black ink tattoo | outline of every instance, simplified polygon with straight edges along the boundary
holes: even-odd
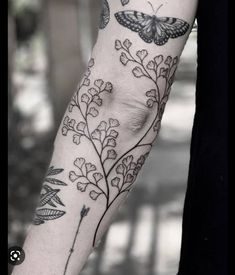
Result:
[[[141,39],[147,43],[151,43],[154,42],[155,44],[160,46],[166,44],[170,38],[176,38],[185,34],[188,30],[190,26],[187,22],[181,19],[170,17],[156,17],[156,13],[162,5],[157,9],[154,15],[150,15],[140,12],[132,10],[116,12],[115,16],[118,22],[123,26],[133,31],[138,33]]]
[[[83,220],[85,216],[87,216],[88,213],[90,209],[91,208],[87,207],[84,205],[80,213],[80,217],[77,229],[75,235],[72,245],[72,246],[69,251],[69,255],[66,262],[64,271],[63,275],[66,275],[68,268],[69,262],[73,252],[74,252],[74,249],[77,237]]]
[[[115,150],[111,148],[116,146],[116,140],[118,136],[117,130],[113,129],[119,126],[119,121],[115,119],[111,118],[107,122],[101,121],[97,127],[91,131],[88,121],[89,117],[91,119],[97,117],[99,114],[99,107],[103,104],[102,93],[111,93],[113,88],[112,84],[109,82],[105,82],[101,79],[96,79],[94,82],[92,87],[88,87],[92,84],[89,77],[91,68],[94,64],[94,60],[91,59],[88,66],[88,71],[85,75],[83,80],[77,91],[74,95],[68,108],[69,112],[72,112],[75,106],[79,111],[81,116],[81,121],[77,122],[73,119],[70,119],[69,116],[66,116],[63,122],[62,133],[65,137],[69,132],[73,132],[73,141],[76,145],[80,144],[82,138],[86,138],[93,146],[95,149],[96,153],[99,157],[101,163],[104,164],[107,159],[115,159],[117,154]],[[84,92],[81,92],[86,88],[88,89]]]
[[[73,136],[73,142],[78,146],[84,137],[91,145],[94,149],[100,168],[92,163],[86,161],[82,156],[75,159],[74,164],[75,169],[69,172],[69,177],[70,181],[76,184],[77,189],[81,192],[89,192],[89,197],[95,201],[102,197],[106,202],[106,209],[97,226],[94,236],[93,245],[95,245],[98,231],[101,223],[105,215],[111,206],[121,194],[129,192],[146,158],[148,153],[141,156],[135,161],[132,153],[125,158],[119,158],[120,163],[115,170],[116,176],[109,177],[111,170],[108,172],[106,161],[114,161],[117,157],[117,153],[115,149],[119,135],[118,130],[120,124],[118,120],[114,118],[110,118],[106,121],[102,120],[94,129],[90,129],[88,117],[92,119],[99,116],[99,108],[104,103],[100,95],[104,92],[111,93],[113,89],[113,85],[109,82],[99,79],[95,80],[92,86],[90,79],[91,68],[94,66],[94,60],[91,59],[88,66],[88,70],[72,99],[68,111],[72,112],[75,107],[80,113],[81,120],[78,122],[66,116],[63,122],[62,133],[65,137],[71,132]],[[151,144],[142,144],[139,146],[146,146],[151,149]]]
[[[117,166],[115,170],[118,176],[114,177],[111,181],[112,186],[117,188],[119,192],[128,191],[129,191],[137,176],[146,159],[148,155],[148,153],[147,153],[138,158],[136,162],[134,162],[134,158],[133,155],[130,155],[125,158],[122,159],[122,163]]]
[[[132,44],[128,38],[122,42],[119,40],[115,40],[115,49],[118,51],[122,51],[120,55],[120,62],[125,66],[129,63],[136,65],[132,70],[132,74],[137,78],[143,77],[149,79],[153,83],[156,88],[150,90],[145,93],[147,98],[146,105],[149,108],[153,108],[154,105],[157,104],[157,112],[154,120],[151,126],[145,135],[141,140],[142,141],[149,131],[152,129],[158,134],[162,117],[165,107],[167,101],[170,93],[170,89],[173,82],[178,63],[179,58],[177,56],[173,58],[171,56],[167,56],[164,61],[163,55],[159,55],[145,62],[148,55],[148,50],[144,49],[137,51],[135,55],[130,51]],[[160,90],[163,90],[163,95],[160,94]],[[165,86],[160,88],[160,83]]]
[[[99,27],[100,29],[104,29],[108,24],[110,20],[110,11],[109,4],[107,0],[103,0],[101,13],[100,18],[100,23]]]
[[[74,162],[74,166],[75,166],[77,170],[75,171],[70,171],[69,176],[70,181],[75,182],[77,186],[77,189],[82,192],[85,192],[89,184],[94,190],[90,191],[89,195],[91,199],[96,200],[102,193],[105,197],[107,195],[106,194],[104,190],[100,187],[98,183],[103,177],[103,175],[99,172],[97,172],[97,170],[96,166],[90,163],[86,163],[84,158],[77,158]]]
[[[129,2],[129,0],[121,0],[122,5],[124,6],[128,4]]]
[[[121,158],[121,164],[117,165],[115,170],[116,176],[109,180],[104,164],[100,163],[103,169],[102,173],[96,171],[96,166],[89,163],[86,163],[84,158],[78,158],[74,161],[74,165],[78,169],[75,171],[70,171],[69,175],[69,179],[77,185],[77,189],[81,192],[85,192],[89,186],[90,188],[89,195],[91,199],[95,201],[102,195],[106,203],[106,208],[96,228],[93,240],[93,246],[95,246],[98,231],[101,223],[105,215],[112,205],[119,197],[122,193],[128,193],[131,189],[134,182],[148,155],[148,152],[139,157],[135,162],[134,158],[131,154],[124,158]],[[82,171],[87,171],[86,165],[93,168],[87,170],[94,173],[89,176]],[[151,147],[151,144],[143,144],[139,146],[147,146]],[[106,186],[102,181],[103,179],[106,183]]]
[[[65,206],[57,194],[61,190],[59,189],[54,189],[47,184],[50,184],[60,186],[64,186],[68,185],[64,182],[56,178],[52,177],[53,176],[60,174],[64,170],[62,169],[55,169],[52,165],[48,170],[46,177],[45,176],[44,182],[49,183],[43,185],[42,190],[39,201],[38,207],[36,210],[35,216],[33,222],[34,225],[38,225],[42,224],[46,221],[57,219],[64,215],[66,212],[64,211],[51,208],[42,208],[47,205],[48,205],[55,208],[59,205],[61,206]]]
[[[88,192],[90,197],[93,201],[104,200],[106,206],[104,212],[100,218],[94,233],[93,242],[93,246],[95,246],[98,236],[99,229],[106,214],[114,203],[119,199],[122,194],[127,194],[131,190],[139,172],[147,157],[154,141],[153,133],[157,134],[160,128],[160,124],[162,116],[170,91],[178,61],[178,57],[173,58],[169,55],[165,59],[161,54],[145,62],[149,52],[145,49],[137,51],[135,55],[131,52],[132,43],[127,38],[123,43],[119,40],[115,40],[115,48],[117,51],[121,50],[120,61],[125,67],[129,63],[134,65],[132,69],[132,73],[135,78],[145,77],[154,84],[155,88],[148,91],[145,94],[147,98],[146,105],[149,108],[156,108],[156,114],[151,124],[143,136],[139,138],[138,142],[121,155],[118,155],[115,149],[119,137],[118,129],[120,122],[114,118],[110,118],[106,121],[102,119],[96,127],[91,129],[89,121],[99,116],[99,108],[103,105],[103,100],[101,96],[103,92],[111,93],[114,85],[99,78],[92,83],[90,79],[91,69],[94,65],[94,59],[90,60],[87,71],[81,83],[73,97],[69,106],[68,111],[72,113],[74,108],[79,111],[81,120],[78,122],[68,116],[65,117],[62,128],[62,133],[65,137],[71,132],[73,136],[73,142],[79,146],[83,138],[86,139],[93,148],[98,161],[97,166],[81,157],[76,158],[74,162],[74,169],[69,172],[69,180],[76,185],[77,189],[81,192]],[[135,150],[141,148],[146,152],[138,156]],[[109,159],[109,165],[105,164]],[[151,142],[148,141],[151,136]]]

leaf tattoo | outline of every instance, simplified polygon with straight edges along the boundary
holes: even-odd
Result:
[[[122,5],[124,6],[128,4],[130,0],[121,0]]]
[[[52,209],[44,208],[46,209],[41,209],[37,210],[37,218],[45,221],[49,220],[53,220],[58,218],[65,214],[65,212],[63,211]]]
[[[53,166],[49,167],[49,168],[46,175],[48,177],[49,176],[56,175],[64,171],[62,170],[64,169],[54,169],[54,166]]]
[[[138,50],[135,55],[131,51],[132,44],[129,39],[125,39],[122,43],[119,39],[115,41],[115,48],[117,51],[121,51],[120,57],[120,61],[125,67],[128,64],[133,64],[132,74],[137,78],[143,77],[148,79],[154,84],[155,88],[145,92],[147,98],[146,105],[149,108],[153,108],[156,104],[157,108],[156,115],[150,127],[146,133],[139,142],[139,144],[152,129],[157,136],[159,132],[161,125],[161,121],[164,111],[166,103],[169,97],[171,86],[173,82],[175,74],[179,60],[178,56],[173,57],[169,56],[165,58],[160,54],[151,59],[150,58],[147,62],[148,52],[146,49]],[[122,55],[125,55],[125,62],[123,62]],[[160,93],[160,89],[164,92],[162,96]]]
[[[53,209],[51,208],[42,208],[47,205],[48,205],[55,208],[58,206],[65,206],[57,194],[60,192],[60,189],[54,189],[45,183],[42,188],[42,192],[39,199],[38,208],[36,209],[35,216],[33,222],[34,225],[38,225],[42,224],[46,221],[57,219],[64,215],[66,212],[62,210]],[[66,183],[53,177],[53,178],[50,176],[54,176],[59,174],[63,172],[64,169],[55,169],[54,166],[50,166],[48,170],[46,176],[44,180],[44,182],[52,184],[53,185],[64,186],[68,185]]]
[[[133,10],[128,10],[126,11],[122,11],[115,13],[115,17],[118,22],[123,26],[133,31],[138,33],[141,39],[147,43],[154,43],[159,46],[166,44],[170,38],[174,39],[185,34],[188,30],[190,26],[187,22],[181,19],[176,18],[172,17],[159,17],[155,15],[149,15],[145,13]],[[158,11],[162,5],[156,10]]]
[[[58,193],[59,189],[55,190],[53,190],[49,191],[41,196],[39,204],[40,207],[44,206],[46,204],[51,201],[52,198]]]
[[[93,246],[95,246],[98,236],[99,230],[105,216],[116,200],[120,199],[121,195],[130,192],[142,166],[143,166],[154,141],[153,133],[158,134],[160,127],[160,123],[169,94],[178,62],[178,57],[165,56],[161,55],[150,58],[149,53],[146,49],[140,49],[133,53],[132,48],[132,43],[129,39],[125,39],[122,43],[119,39],[115,41],[115,49],[120,52],[120,61],[122,65],[127,67],[131,66],[131,73],[136,79],[145,78],[152,82],[154,85],[152,89],[145,91],[146,101],[147,108],[153,108],[156,113],[146,132],[138,140],[134,145],[125,152],[121,154],[117,153],[116,149],[119,139],[119,129],[120,123],[118,119],[112,117],[99,121],[100,109],[105,99],[101,96],[104,92],[109,94],[113,92],[113,86],[111,82],[106,82],[102,79],[96,79],[92,82],[90,78],[91,72],[91,68],[95,65],[94,58],[90,60],[87,71],[70,104],[68,111],[72,114],[74,107],[79,113],[79,121],[71,118],[67,115],[64,119],[61,131],[63,136],[67,136],[71,133],[74,144],[80,146],[84,138],[94,150],[94,154],[97,158],[95,164],[90,162],[84,157],[80,156],[75,159],[73,163],[74,167],[69,173],[69,179],[75,187],[81,193],[87,193],[93,202],[100,201],[104,201],[105,205],[105,210],[100,218],[95,230],[93,240]]]
[[[110,11],[109,4],[107,0],[103,0],[102,8],[100,18],[100,22],[99,27],[100,29],[104,29],[108,24],[110,20]]]

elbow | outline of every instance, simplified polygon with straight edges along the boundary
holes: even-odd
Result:
[[[140,134],[146,130],[151,123],[154,115],[156,115],[157,108],[149,108],[146,101],[146,92],[140,92],[138,87],[135,85],[130,87],[126,87],[118,84],[116,87],[114,85],[114,90],[111,97],[108,100],[107,108],[109,109],[108,113],[109,112],[113,114],[113,116],[118,118],[123,131],[130,136],[135,136]]]

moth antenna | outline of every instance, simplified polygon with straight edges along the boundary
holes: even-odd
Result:
[[[163,5],[164,4],[162,4],[158,7],[156,11],[155,11],[153,6],[151,2],[149,1],[147,1],[150,5],[155,15],[156,15],[158,11]]]
[[[155,15],[156,15],[158,11],[163,5],[162,3],[157,9],[155,13]]]
[[[153,13],[154,11],[155,13],[154,8],[151,2],[149,1],[147,1],[150,5],[153,11]]]

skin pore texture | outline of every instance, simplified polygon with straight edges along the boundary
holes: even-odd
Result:
[[[50,166],[46,174],[33,222],[29,229],[24,246],[26,256],[25,261],[14,269],[12,275],[64,275],[79,274],[92,250],[98,245],[101,238],[115,216],[119,207],[129,194],[159,132],[162,118],[182,50],[189,34],[194,20],[197,4],[196,0],[159,1],[127,0],[104,0],[101,15],[99,34],[86,70],[69,104],[56,137]]]

